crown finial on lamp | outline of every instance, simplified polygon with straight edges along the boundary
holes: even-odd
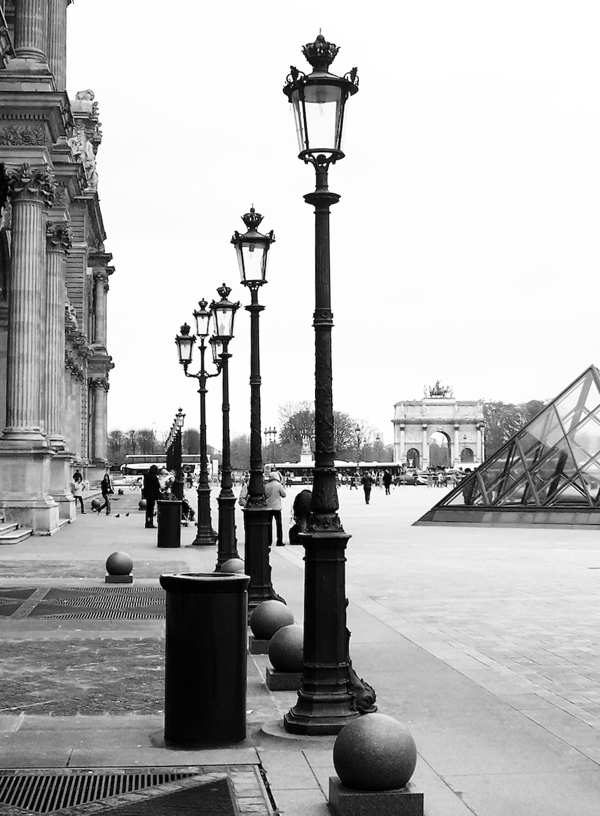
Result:
[[[263,216],[259,213],[257,213],[253,205],[252,205],[249,212],[245,214],[241,217],[244,223],[248,230],[256,230],[263,220]]]
[[[320,32],[313,43],[308,43],[302,47],[302,52],[315,71],[322,71],[327,72],[329,67],[339,52],[339,47],[333,43],[327,42]]]

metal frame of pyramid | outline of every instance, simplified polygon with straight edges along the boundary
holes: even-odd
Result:
[[[440,523],[518,526],[543,526],[600,527],[600,371],[593,365],[587,369],[502,447],[414,524],[419,525]]]

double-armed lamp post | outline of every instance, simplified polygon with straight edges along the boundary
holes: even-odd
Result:
[[[336,204],[340,197],[328,189],[328,167],[345,156],[341,149],[345,106],[348,99],[358,91],[358,76],[355,68],[342,77],[329,73],[329,67],[340,49],[320,35],[302,49],[313,70],[307,75],[292,67],[283,90],[293,107],[300,150],[299,158],[313,165],[316,173],[316,190],[303,197],[315,209],[315,464],[310,516],[307,532],[301,535],[305,551],[304,648],[302,682],[296,705],[284,716],[284,726],[289,733],[312,735],[336,734],[362,710],[373,710],[374,691],[356,678],[351,665],[346,624],[345,549],[350,537],[344,530],[337,512],[339,507],[336,483],[332,386],[332,357],[331,340],[333,317],[331,306],[329,213],[331,205]]]
[[[250,343],[251,349],[250,382],[250,474],[247,502],[244,508],[245,548],[245,571],[250,577],[248,590],[249,610],[266,600],[281,599],[273,589],[269,556],[269,545],[271,522],[271,513],[267,506],[264,487],[261,428],[260,330],[259,321],[260,313],[265,307],[258,302],[258,291],[267,281],[267,265],[270,246],[275,241],[273,230],[266,234],[257,232],[263,217],[252,208],[242,218],[247,230],[242,234],[236,231],[231,240],[236,250],[242,284],[250,290],[251,304],[245,307],[250,314]]]
[[[210,501],[210,489],[208,475],[207,441],[206,430],[206,405],[207,381],[212,377],[218,376],[220,369],[213,373],[208,373],[205,364],[206,340],[209,334],[210,312],[206,310],[207,301],[203,299],[199,303],[200,310],[195,310],[194,315],[196,322],[196,335],[190,335],[190,327],[187,323],[181,326],[181,334],[176,336],[179,362],[183,365],[185,376],[197,379],[199,384],[200,406],[200,471],[197,492],[197,533],[192,545],[205,546],[211,546],[215,544],[217,536],[212,527]],[[197,373],[192,374],[187,370],[192,361],[194,344],[197,339],[200,352],[200,368]]]
[[[206,299],[199,302],[200,309],[194,311],[197,335],[190,335],[190,327],[185,323],[181,328],[181,334],[176,336],[179,360],[186,376],[198,379],[200,399],[200,478],[198,488],[198,526],[194,545],[212,545],[218,541],[217,570],[225,561],[238,556],[235,532],[235,498],[232,488],[231,457],[230,447],[228,362],[231,356],[228,347],[233,335],[234,316],[240,304],[231,302],[227,299],[231,290],[225,284],[217,289],[221,300],[212,302],[208,311]],[[223,399],[222,403],[223,429],[221,477],[221,489],[218,499],[219,511],[218,534],[212,529],[210,507],[210,490],[208,476],[205,399],[207,391],[206,385],[208,379],[222,373]],[[192,360],[194,343],[199,337],[200,359],[200,370],[195,374],[189,373],[188,368]],[[208,374],[205,364],[206,340],[213,330],[209,340],[213,360],[217,369],[216,373]]]

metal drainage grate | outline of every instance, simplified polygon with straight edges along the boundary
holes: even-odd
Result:
[[[34,618],[93,620],[135,620],[164,619],[166,592],[159,588],[138,588],[124,587],[118,588],[108,587],[106,588],[51,588],[30,612],[28,616]]]
[[[16,807],[30,812],[44,814],[150,788],[194,776],[194,772],[181,773],[149,772],[145,773],[133,772],[71,771],[60,773],[33,773],[25,771],[2,771],[0,777],[0,803],[12,807]]]

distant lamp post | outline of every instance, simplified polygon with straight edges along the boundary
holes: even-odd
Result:
[[[178,350],[179,362],[183,365],[185,376],[196,378],[199,384],[198,392],[200,396],[200,473],[197,491],[197,529],[196,536],[192,544],[196,546],[213,546],[216,541],[216,534],[212,527],[210,501],[210,489],[208,476],[206,415],[206,387],[208,379],[219,374],[220,368],[213,374],[208,373],[205,366],[206,339],[209,333],[210,312],[206,310],[207,301],[203,299],[199,302],[200,311],[193,312],[196,322],[197,334],[190,336],[190,325],[184,324],[181,328],[181,334],[176,336],[176,342]],[[199,338],[198,346],[200,350],[200,370],[195,374],[189,374],[188,368],[192,360],[194,343]]]
[[[270,428],[265,428],[264,432],[265,438],[265,446],[268,452],[269,444],[271,448],[270,455],[272,465],[275,466],[275,446],[277,434],[277,430],[274,426]]]
[[[250,290],[251,302],[246,308],[250,315],[250,474],[247,503],[243,509],[245,538],[245,571],[250,577],[248,589],[248,605],[250,611],[266,600],[281,599],[273,589],[269,556],[271,513],[267,506],[265,494],[262,455],[261,420],[260,330],[259,321],[260,313],[264,308],[258,301],[258,292],[261,286],[267,282],[267,263],[270,246],[275,240],[273,230],[266,234],[257,232],[263,217],[252,207],[242,218],[247,231],[242,234],[236,231],[231,240],[236,250],[242,284]]]
[[[222,299],[211,303],[210,310],[212,314],[213,337],[211,339],[213,358],[220,365],[222,376],[222,414],[223,424],[221,482],[221,489],[217,500],[219,508],[218,533],[218,553],[216,569],[220,569],[221,565],[232,558],[238,558],[235,524],[235,496],[233,492],[230,445],[229,362],[231,355],[228,350],[229,343],[233,337],[233,332],[235,313],[241,304],[232,302],[228,300],[231,289],[224,284],[216,290]]]
[[[315,208],[315,428],[316,446],[311,511],[307,532],[301,536],[305,551],[304,658],[301,688],[296,705],[283,717],[287,732],[311,735],[337,734],[349,721],[359,716],[359,710],[374,711],[375,692],[359,680],[351,667],[346,624],[345,551],[348,539],[337,513],[339,505],[337,493],[335,464],[331,337],[333,318],[331,307],[329,216],[330,206],[338,202],[340,197],[328,189],[328,167],[343,157],[342,144],[345,103],[359,90],[356,68],[342,78],[330,73],[329,68],[339,49],[319,35],[314,42],[304,46],[302,50],[313,70],[307,75],[292,67],[283,90],[294,110],[301,160],[314,166],[316,174],[316,190],[303,198]]]
[[[359,470],[360,461],[361,441],[362,443],[361,430],[358,424],[355,429],[356,440],[357,456],[357,470]]]

